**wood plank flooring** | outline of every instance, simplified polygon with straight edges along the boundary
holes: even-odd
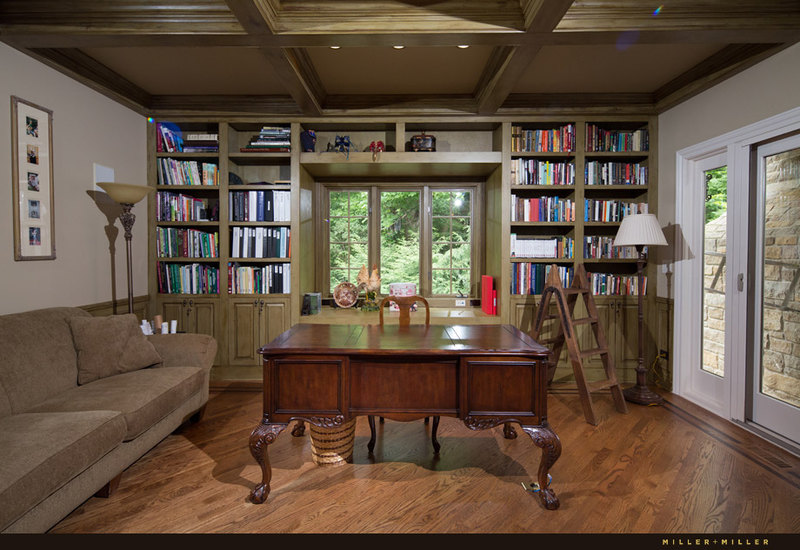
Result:
[[[708,414],[678,397],[666,394],[667,404],[651,407],[630,405],[627,416],[615,411],[609,394],[598,394],[594,399],[600,423],[595,428],[584,421],[578,394],[555,390],[549,395],[549,421],[561,438],[564,453],[552,469],[553,487],[562,504],[557,511],[548,511],[521,484],[533,481],[541,453],[523,432],[516,440],[504,440],[501,427],[474,433],[456,419],[442,417],[439,433],[441,456],[435,459],[430,442],[430,428],[421,421],[380,423],[374,460],[368,457],[366,445],[370,435],[365,416],[358,419],[353,465],[318,467],[312,461],[308,435],[295,439],[287,428],[269,448],[273,468],[272,493],[263,505],[248,502],[249,491],[260,479],[260,470],[248,451],[248,436],[260,419],[261,396],[255,392],[229,391],[212,393],[204,420],[170,435],[123,474],[119,489],[110,499],[92,498],[49,531],[53,533],[742,533],[759,534],[800,533],[800,459],[731,423]]]

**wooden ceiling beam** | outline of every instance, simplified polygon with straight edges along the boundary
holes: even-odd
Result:
[[[289,92],[303,113],[310,116],[319,116],[322,111],[321,105],[325,98],[325,91],[317,74],[304,52],[295,49],[275,48],[262,47],[258,47],[275,72],[275,77]],[[273,35],[272,31],[266,18],[259,7],[259,0],[225,0],[227,4],[245,31],[250,35],[257,38],[269,37]]]
[[[35,48],[21,51],[56,70],[72,78],[98,92],[142,114],[146,114],[153,96],[110,69],[78,50],[74,49],[53,49]]]
[[[790,29],[769,27],[728,30],[698,29],[563,32],[539,32],[441,33],[319,34],[263,35],[185,32],[173,33],[152,29],[147,32],[119,33],[106,29],[101,32],[88,32],[84,31],[66,32],[56,29],[29,31],[22,27],[14,27],[0,23],[0,40],[20,48],[176,47],[238,47],[299,48],[339,46],[344,47],[388,47],[400,43],[408,47],[454,46],[462,44],[477,46],[571,45],[592,45],[615,44],[624,39],[626,43],[649,44],[694,43],[698,44],[791,43],[800,40],[800,26]]]
[[[478,114],[493,114],[503,103],[511,92],[515,84],[538,53],[542,45],[524,45],[511,47],[497,48],[487,64],[480,79],[475,95]],[[549,33],[558,23],[573,3],[573,0],[550,0],[546,2],[537,0],[528,3],[528,9],[526,13],[527,31],[543,33]]]
[[[743,45],[735,44],[724,48],[664,85],[653,93],[656,111],[660,113],[710,88],[786,48],[791,44],[755,44]]]

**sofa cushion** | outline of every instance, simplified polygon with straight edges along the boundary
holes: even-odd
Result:
[[[204,370],[196,367],[173,367],[171,368],[149,368],[100,379],[65,392],[37,406],[35,412],[87,411],[92,410],[116,410],[123,414],[127,426],[126,441],[132,440],[184,403],[191,396],[202,389],[205,382]]]
[[[63,413],[23,413],[0,418],[0,532],[9,525],[120,444],[126,432],[126,425],[120,412],[106,410]]]
[[[68,319],[75,317],[91,318],[89,313],[78,308],[57,307],[0,316],[0,341],[4,349],[0,356],[0,388],[7,398],[0,400],[0,416],[24,412],[52,396],[77,385],[77,357]]]
[[[70,319],[74,343],[78,354],[78,384],[85,384],[99,379],[148,367],[160,363],[162,359],[153,346],[147,339],[138,325],[137,317],[133,314],[126,314],[98,317],[78,317]]]

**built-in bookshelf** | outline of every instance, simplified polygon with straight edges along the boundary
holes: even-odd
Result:
[[[218,295],[220,286],[219,210],[220,206],[219,183],[220,166],[218,125],[211,123],[189,123],[182,127],[168,122],[157,122],[155,126],[154,138],[155,144],[154,175],[156,190],[153,201],[153,218],[155,222],[151,238],[155,255],[154,269],[157,292],[164,295]]]
[[[550,265],[557,265],[562,272],[564,283],[569,284],[575,263],[584,262],[593,276],[597,295],[627,295],[635,269],[636,253],[633,249],[613,247],[613,239],[625,214],[650,212],[650,120],[590,120],[577,118],[573,120],[547,121],[539,120],[511,122],[509,187],[510,191],[509,251],[510,255],[510,295],[520,297],[539,294]]]

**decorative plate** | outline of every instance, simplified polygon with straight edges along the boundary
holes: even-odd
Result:
[[[354,306],[358,298],[358,288],[353,283],[347,282],[341,282],[334,288],[333,297],[335,302],[339,307],[348,308]]]

